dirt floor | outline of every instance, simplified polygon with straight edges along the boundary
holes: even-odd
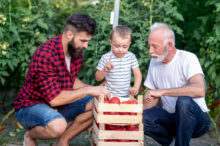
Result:
[[[18,122],[16,120],[13,114],[4,122],[3,127],[3,129],[0,133],[0,146],[21,146],[23,141],[24,129],[19,128],[16,123]],[[190,143],[191,146],[220,146],[217,142],[216,135],[212,132],[211,128],[208,133],[203,136],[199,138],[192,139]],[[75,146],[90,146],[90,140],[91,136],[89,132],[87,131],[85,131],[72,140],[71,139],[70,145]],[[147,136],[144,136],[144,146],[161,146],[151,138]],[[43,140],[39,140],[38,142],[37,140],[38,146],[50,146],[53,142],[53,140],[47,140],[49,141]],[[4,115],[0,113],[0,121],[1,121]],[[174,140],[171,145],[172,146],[174,146]]]

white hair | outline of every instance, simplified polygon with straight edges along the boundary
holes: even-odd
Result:
[[[172,42],[175,47],[175,36],[174,32],[167,24],[159,22],[157,22],[153,24],[150,28],[150,33],[156,30],[163,28],[167,29],[166,30],[164,33],[164,35],[166,39],[164,40],[164,44],[168,44],[166,43],[170,41],[171,42]]]

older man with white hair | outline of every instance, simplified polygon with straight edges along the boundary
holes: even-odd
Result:
[[[145,109],[143,113],[144,133],[154,139],[159,143],[163,145],[169,145],[175,136],[175,146],[188,146],[191,138],[198,137],[206,133],[210,125],[210,121],[207,112],[209,111],[206,104],[204,96],[205,96],[205,88],[204,75],[198,59],[195,54],[182,50],[176,49],[175,44],[175,36],[173,31],[166,23],[154,23],[150,29],[150,34],[148,40],[149,48],[149,52],[152,57],[149,67],[148,74],[144,83],[147,88],[149,88],[144,97],[144,107]],[[161,102],[161,107],[156,106],[160,100]]]

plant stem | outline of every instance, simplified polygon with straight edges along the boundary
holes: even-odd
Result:
[[[32,8],[31,2],[32,1],[28,0],[29,6],[30,11]]]
[[[153,17],[152,13],[153,5],[154,0],[151,0],[151,3],[149,7],[150,11],[150,18],[149,22],[150,26],[152,25],[152,21]]]
[[[3,118],[0,124],[1,126],[3,124],[6,119],[8,119],[9,116],[14,112],[14,108],[12,108]]]
[[[218,131],[218,127],[215,122],[213,118],[211,117],[209,113],[208,114],[208,115],[212,124],[213,124],[215,132],[216,132],[217,143],[220,144],[220,137]],[[217,115],[217,117],[218,117],[218,116]]]
[[[9,12],[10,24],[10,30],[11,28],[11,0],[9,2]]]

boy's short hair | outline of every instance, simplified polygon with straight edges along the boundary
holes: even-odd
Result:
[[[84,31],[91,35],[93,35],[95,32],[96,27],[96,23],[94,19],[92,19],[89,15],[85,14],[71,14],[73,15],[69,16],[66,22],[65,32],[67,31],[71,31],[75,33],[81,32]]]
[[[114,28],[113,29],[111,35],[111,41],[112,39],[114,34],[117,33],[120,37],[125,38],[131,37],[130,38],[130,42],[132,39],[132,33],[129,27],[121,25],[119,25]]]

